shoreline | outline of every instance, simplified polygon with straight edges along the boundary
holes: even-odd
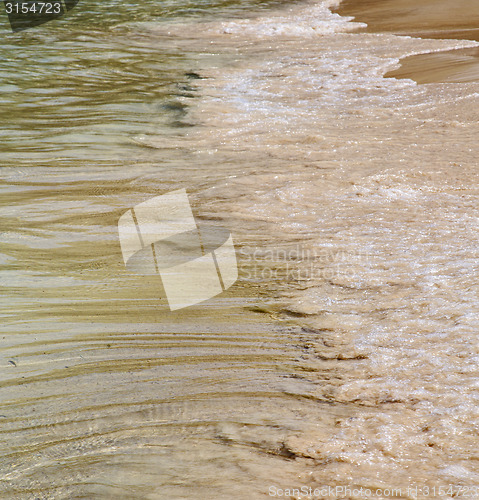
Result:
[[[479,17],[478,5],[466,0],[460,2],[460,7],[451,12],[447,1],[443,0],[438,3],[425,2],[426,5],[418,6],[411,0],[387,0],[383,2],[376,0],[371,1],[364,5],[359,0],[344,0],[332,11],[342,16],[352,16],[356,22],[366,23],[368,27],[356,29],[355,33],[384,33],[428,39],[450,39],[479,41],[479,29],[476,24]],[[454,49],[438,52],[429,52],[405,57],[400,60],[401,67],[385,74],[385,78],[409,78],[420,84],[433,83],[467,83],[479,81],[479,49],[469,48],[467,49]],[[395,12],[396,16],[391,16],[391,12]]]
[[[400,61],[401,66],[397,69],[387,72],[384,76],[387,78],[408,78],[414,80],[419,84],[438,83],[470,83],[479,81],[479,48],[466,48],[464,49],[458,49],[414,55],[403,58]]]

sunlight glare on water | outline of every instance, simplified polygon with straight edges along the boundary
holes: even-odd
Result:
[[[362,25],[330,12],[334,2],[274,3],[100,3],[82,7],[81,1],[72,14],[40,29],[5,35],[0,72],[2,89],[1,250],[1,442],[0,491],[4,498],[266,498],[270,487],[346,485],[371,489],[402,488],[404,498],[413,498],[409,486],[477,485],[477,326],[477,135],[477,82],[418,86],[414,81],[382,77],[404,56],[423,52],[475,47],[475,41],[412,38],[354,31]],[[229,290],[198,306],[171,312],[156,277],[138,275],[125,270],[118,238],[118,220],[127,210],[153,197],[185,188],[195,214],[204,225],[228,227],[234,237],[240,278]]]

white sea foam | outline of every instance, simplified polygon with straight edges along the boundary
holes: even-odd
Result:
[[[218,27],[216,45],[241,41],[241,55],[230,69],[212,70],[204,83],[205,97],[196,112],[205,127],[197,136],[209,151],[215,149],[218,163],[237,154],[235,175],[216,188],[224,197],[211,205],[234,216],[247,241],[258,239],[273,248],[299,242],[306,248],[320,248],[347,256],[339,263],[307,259],[287,262],[300,271],[285,270],[288,279],[276,282],[285,303],[285,317],[300,317],[311,333],[305,335],[305,359],[320,396],[356,407],[355,418],[341,422],[329,438],[314,434],[288,442],[292,452],[323,461],[323,471],[314,471],[317,482],[351,480],[365,486],[397,486],[426,478],[437,483],[447,462],[473,459],[477,418],[476,333],[479,326],[479,315],[470,314],[477,307],[477,235],[479,214],[475,200],[478,192],[476,135],[479,131],[473,117],[477,99],[476,84],[419,86],[410,80],[383,79],[383,75],[402,55],[471,45],[475,42],[414,39],[389,35],[346,33],[352,25],[324,11],[326,3],[289,14],[222,24]],[[462,480],[471,482],[473,476],[461,475]],[[206,159],[199,148],[198,158]]]
[[[240,21],[235,21],[222,23],[221,28],[224,34],[240,34],[261,37],[275,37],[279,36],[298,37],[308,37],[334,33],[351,31],[359,27],[365,26],[365,24],[356,22],[350,22],[352,18],[345,18],[331,12],[328,7],[332,6],[336,2],[318,2],[305,7],[304,5],[291,7],[277,14],[270,17],[261,16],[253,20],[249,19]]]

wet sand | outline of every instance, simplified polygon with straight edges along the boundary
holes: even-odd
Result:
[[[359,28],[358,32],[381,33],[388,33],[432,39],[462,39],[479,41],[479,3],[468,0],[453,2],[446,0],[416,2],[412,0],[344,0],[336,11],[342,16],[353,16],[357,22],[367,23],[367,27]],[[479,51],[474,49],[461,49],[416,55],[401,60],[401,67],[386,74],[385,77],[410,78],[421,84],[442,82],[447,83],[459,83],[479,81]]]
[[[448,83],[460,83],[475,82],[479,81],[479,49],[473,48],[469,49],[461,49],[417,55],[408,57],[401,60],[401,66],[397,69],[386,73],[385,77],[404,78],[410,78],[421,84],[441,82]]]
[[[427,38],[442,39],[446,38],[479,40],[479,4],[473,0],[459,0],[452,2],[448,0],[426,0],[419,2],[415,0],[343,0],[336,12],[344,16],[354,16],[356,21],[366,23],[368,27],[361,30],[372,33],[376,32],[406,35]]]

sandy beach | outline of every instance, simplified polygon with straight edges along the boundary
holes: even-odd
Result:
[[[423,38],[442,39],[458,39],[479,40],[479,8],[477,2],[466,0],[455,2],[444,0],[439,2],[433,1],[414,2],[409,0],[379,1],[365,1],[343,0],[335,11],[344,16],[353,16],[355,20],[366,24],[368,26],[358,30],[372,33],[392,33]],[[421,84],[438,82],[451,83],[461,83],[479,80],[479,53],[477,49],[464,49],[422,54],[401,60],[401,67],[386,74],[385,77],[410,78]]]
[[[366,23],[367,27],[363,28],[364,32],[377,33],[390,33],[427,38],[440,39],[451,38],[475,40],[479,40],[479,12],[477,3],[472,0],[460,0],[453,2],[446,0],[423,0],[419,2],[412,0],[342,0],[334,11],[346,16],[354,16],[357,21]]]

